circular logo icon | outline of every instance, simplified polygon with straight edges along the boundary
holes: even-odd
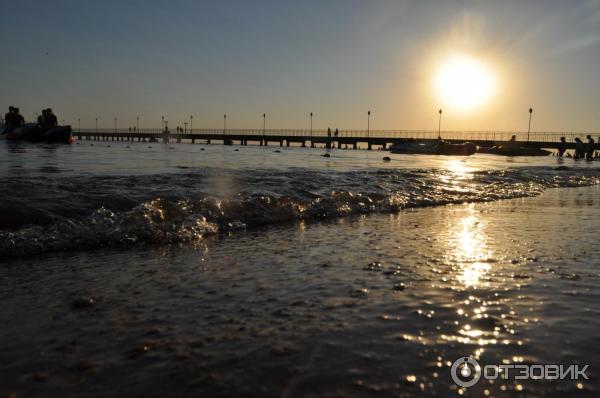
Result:
[[[465,388],[473,386],[480,380],[482,372],[479,363],[475,359],[467,357],[462,357],[456,360],[455,360],[451,367],[451,377],[455,384]]]

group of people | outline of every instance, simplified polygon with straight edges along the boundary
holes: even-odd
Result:
[[[48,109],[43,109],[41,114],[37,118],[37,122],[39,126],[42,130],[46,130],[58,126],[58,118],[53,112],[51,108],[46,108]]]
[[[24,117],[20,113],[19,108],[13,106],[9,106],[9,111],[5,114],[4,121],[4,133],[11,131],[16,128],[25,125],[25,121]],[[51,108],[47,108],[42,110],[41,114],[37,118],[37,123],[41,130],[45,131],[51,128],[58,126],[58,118],[53,112]]]
[[[24,117],[20,113],[20,109],[12,106],[9,106],[9,111],[5,114],[4,121],[5,128],[3,132],[7,132],[17,127],[24,125],[25,123]]]
[[[565,156],[577,159],[585,159],[592,160],[599,157],[597,153],[595,156],[596,144],[594,140],[591,135],[587,135],[588,144],[584,143],[581,139],[577,137],[574,139],[575,143],[575,153],[573,157],[570,153]],[[566,137],[561,137],[560,142],[558,146],[558,156],[563,157],[565,154],[567,147]],[[599,141],[600,144],[600,138]]]

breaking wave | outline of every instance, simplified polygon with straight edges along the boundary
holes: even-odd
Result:
[[[11,258],[57,251],[78,250],[129,245],[140,243],[163,244],[183,244],[199,242],[207,235],[261,225],[299,220],[337,217],[357,214],[397,212],[402,209],[472,202],[483,202],[539,195],[547,188],[588,186],[600,183],[600,172],[596,169],[576,169],[540,167],[456,173],[452,171],[435,169],[355,171],[341,172],[295,169],[283,171],[261,170],[232,170],[204,169],[188,173],[142,176],[99,176],[3,178],[0,184],[0,197],[5,198],[0,211],[0,258]]]

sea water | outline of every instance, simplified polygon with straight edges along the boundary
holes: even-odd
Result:
[[[297,148],[81,141],[71,146],[1,143],[0,152],[0,306],[0,394],[57,396],[156,395],[205,394],[209,396],[450,396],[457,395],[597,396],[598,392],[599,338],[600,246],[596,243],[600,217],[599,163],[553,158],[506,158],[489,155],[454,157],[395,155],[380,151],[336,150]],[[590,364],[588,380],[569,381],[511,380],[482,381],[467,390],[453,383],[449,372],[453,360],[469,355],[485,364]]]

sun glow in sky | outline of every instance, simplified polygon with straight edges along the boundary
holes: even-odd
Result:
[[[443,62],[434,78],[434,83],[436,94],[444,107],[453,109],[464,112],[468,111],[472,111],[485,105],[491,100],[496,91],[496,78],[489,67],[475,58],[464,56],[455,56]]]
[[[0,111],[4,113],[9,105],[18,106],[27,120],[34,120],[41,108],[51,107],[67,123],[93,129],[97,117],[99,128],[112,128],[116,117],[120,127],[136,126],[156,129],[164,116],[171,126],[183,126],[193,114],[193,127],[219,128],[227,113],[227,128],[262,128],[266,113],[266,128],[319,129],[373,129],[437,129],[442,107],[441,130],[490,130],[527,131],[530,107],[535,109],[532,131],[599,131],[600,75],[600,0],[529,0],[526,7],[518,0],[439,1],[383,0],[372,2],[344,0],[317,1],[237,0],[218,2],[179,1],[172,4],[157,0],[131,1],[104,0],[100,2],[27,0],[16,2],[0,2],[0,36],[3,40],[3,61],[0,65]]]

